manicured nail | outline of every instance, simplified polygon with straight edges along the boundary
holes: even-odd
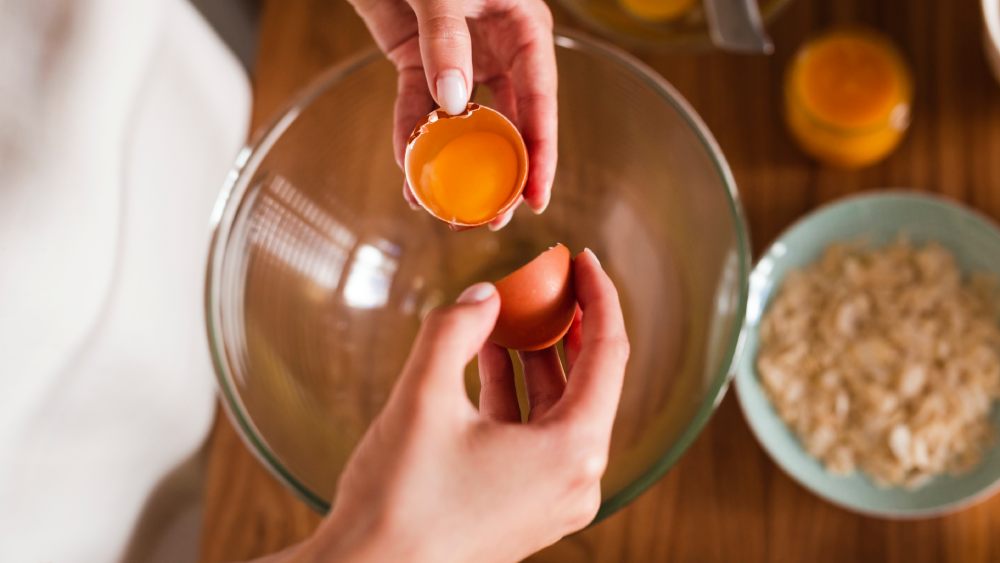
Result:
[[[537,215],[544,213],[548,206],[551,200],[551,186],[548,186],[545,192],[549,194],[544,201],[538,208],[532,207],[532,211]]]
[[[404,197],[410,208],[415,211],[421,209],[421,208],[406,181],[404,180],[402,189]]]
[[[489,230],[495,232],[500,230],[510,223],[512,219],[513,215],[513,209],[504,214],[499,222],[493,223],[489,223],[488,226]]]
[[[441,107],[450,115],[456,115],[462,113],[466,108],[469,98],[465,80],[461,72],[457,70],[451,69],[440,72],[436,82],[437,100]]]
[[[480,303],[488,300],[495,294],[496,290],[493,284],[488,282],[482,282],[473,285],[464,290],[457,299],[456,302],[460,304],[471,304]]]
[[[600,261],[594,252],[589,248],[585,248],[583,253],[585,253],[592,257],[595,262],[599,265],[601,265]]]

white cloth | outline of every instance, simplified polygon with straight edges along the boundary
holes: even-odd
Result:
[[[247,130],[251,90],[240,66],[186,0],[0,0],[0,562],[108,562],[120,558],[143,502],[160,478],[199,446],[211,426],[214,387],[203,326],[202,295],[210,209]]]

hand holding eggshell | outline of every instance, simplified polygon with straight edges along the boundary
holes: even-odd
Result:
[[[522,425],[511,358],[507,351],[486,340],[500,310],[499,287],[480,282],[464,291],[454,305],[439,308],[428,315],[386,405],[347,463],[338,485],[337,501],[313,537],[289,552],[293,560],[376,561],[517,561],[592,522],[601,502],[601,478],[607,466],[612,429],[620,396],[629,348],[617,290],[592,253],[585,252],[573,261],[573,276],[578,282],[581,315],[566,343],[569,377],[563,377],[563,366],[546,364],[544,358],[558,360],[554,349],[521,354],[524,365],[529,412]],[[478,352],[481,389],[478,408],[468,400],[464,379],[465,367]],[[568,250],[559,244],[528,265],[528,273],[538,273],[546,263],[568,264]]]
[[[397,163],[402,167],[408,137],[416,124],[437,106],[450,115],[461,114],[477,84],[490,89],[497,109],[514,123],[523,136],[531,163],[523,193],[523,201],[537,213],[543,212],[549,203],[557,158],[557,98],[558,82],[550,11],[543,0],[485,0],[478,2],[423,0],[350,0],[380,47],[398,71],[398,94],[395,107],[393,144]],[[521,199],[489,225],[494,228],[501,228],[509,219]],[[418,204],[408,183],[404,182],[403,194],[414,208]]]

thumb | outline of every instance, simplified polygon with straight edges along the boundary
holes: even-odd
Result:
[[[467,288],[460,296],[455,305],[435,309],[425,318],[410,354],[404,373],[404,378],[417,388],[433,392],[447,391],[450,386],[465,392],[460,374],[477,354],[493,330],[499,310],[499,297],[495,287],[489,283],[480,283]]]
[[[461,0],[427,0],[414,2],[414,11],[417,18],[421,56],[429,88],[436,102],[448,113],[454,115],[463,112],[468,102],[472,83],[472,53],[471,39]]]

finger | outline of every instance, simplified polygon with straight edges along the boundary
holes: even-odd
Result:
[[[566,386],[566,380],[558,354],[554,346],[542,350],[530,352],[519,352],[519,357],[524,368],[525,382],[530,409],[529,414],[529,422],[540,419],[559,401]]]
[[[495,108],[516,125],[518,123],[517,104],[517,100],[513,85],[508,74],[504,73],[494,77],[486,84],[490,90],[493,96]]]
[[[471,38],[461,0],[429,0],[412,3],[418,24],[420,47],[427,83],[437,103],[450,114],[455,115],[464,111],[469,99],[473,78]]]
[[[488,225],[489,230],[495,232],[500,230],[506,226],[512,219],[515,210],[518,203],[511,207],[511,208],[495,219],[491,221]]]
[[[412,9],[404,2],[388,2],[381,0],[349,0],[355,10],[363,20],[380,49],[392,59],[394,54],[403,43],[417,36],[417,23]]]
[[[516,125],[518,124],[516,98],[512,82],[507,74],[500,74],[490,80],[487,85],[492,92],[496,109]],[[511,221],[515,212],[525,200],[522,194],[507,212],[490,223],[488,228],[492,231],[499,231]]]
[[[421,326],[402,375],[401,385],[414,395],[423,391],[435,393],[465,396],[464,381],[460,375],[466,366],[483,346],[494,327],[499,310],[499,297],[494,286],[489,283],[480,283],[467,288],[460,296],[455,305],[436,309],[427,316]]]
[[[489,80],[486,84],[493,95],[495,108],[499,111],[513,123],[517,124],[517,112],[516,99],[512,83],[508,75],[500,74]],[[514,213],[524,200],[522,194],[507,212],[490,222],[488,226],[491,231],[498,231],[505,227],[512,220]]]
[[[406,201],[411,209],[412,210],[417,210],[421,209],[421,208],[414,195],[407,181],[404,178],[402,189],[403,196]]]
[[[427,90],[422,68],[418,66],[411,66],[398,69],[397,94],[394,111],[394,132],[393,141],[395,158],[398,166],[403,167],[406,144],[417,122],[434,109],[434,102]]]
[[[582,311],[581,346],[573,367],[563,399],[552,412],[552,416],[572,419],[575,424],[594,424],[593,428],[605,431],[609,437],[620,396],[629,350],[629,345],[617,290],[592,252],[587,249],[574,260],[574,281],[577,299]]]
[[[542,2],[522,3],[510,13],[517,19],[517,27],[520,38],[515,44],[520,46],[512,52],[513,58],[509,62],[515,94],[519,127],[528,149],[530,166],[524,196],[527,203],[537,213],[542,213],[549,204],[557,159],[557,72],[552,31],[551,14]]]
[[[571,325],[564,338],[564,349],[567,360],[567,375],[571,375],[576,361],[579,356],[582,346],[582,310],[577,306]]]
[[[406,142],[414,126],[419,119],[434,109],[434,102],[427,88],[420,56],[417,21],[413,10],[404,2],[387,2],[379,0],[350,0],[356,11],[361,16],[379,47],[398,71],[397,96],[394,111],[393,144],[395,161],[402,169]],[[417,203],[404,184],[404,196],[412,208]]]
[[[513,367],[510,356],[507,350],[490,342],[486,342],[478,354],[481,388],[479,398],[479,408],[481,413],[488,418],[503,422],[521,422],[521,415],[516,393]]]
[[[523,197],[519,196],[517,200],[508,210],[488,224],[488,228],[492,231],[499,231],[509,223],[513,217],[515,211],[523,201]]]

